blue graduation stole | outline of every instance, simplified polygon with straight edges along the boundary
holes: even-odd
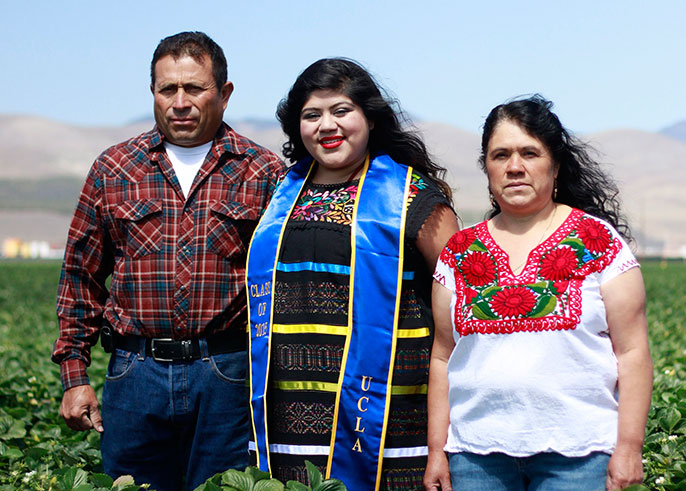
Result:
[[[397,163],[385,154],[365,162],[360,180],[351,227],[350,296],[347,333],[336,399],[331,443],[326,476],[341,479],[350,490],[377,490],[379,485],[390,401],[397,332],[402,274],[407,197],[413,169]],[[278,187],[264,215],[256,229],[248,252],[247,279],[250,344],[249,348],[251,372],[250,399],[258,468],[269,471],[269,447],[266,414],[266,391],[268,376],[275,272],[284,229],[303,187],[315,164],[308,159],[295,164]]]

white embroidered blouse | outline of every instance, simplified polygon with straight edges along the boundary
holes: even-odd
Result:
[[[484,222],[456,233],[442,252],[433,278],[453,292],[451,306],[453,334],[456,345],[448,362],[450,425],[445,450],[449,452],[467,451],[481,454],[500,452],[519,457],[542,452],[555,452],[568,456],[582,456],[594,451],[613,452],[617,436],[617,365],[609,335],[600,285],[638,264],[626,243],[608,223],[574,208],[569,216],[554,233],[531,252],[522,273],[516,276],[511,271],[507,255],[492,238]]]

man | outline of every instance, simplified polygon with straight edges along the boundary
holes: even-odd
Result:
[[[148,483],[160,491],[185,488],[193,489],[212,475],[231,467],[244,468],[248,463],[248,404],[246,388],[246,326],[245,261],[249,239],[285,167],[277,156],[234,132],[221,120],[234,86],[227,79],[226,61],[222,49],[204,33],[185,32],[161,40],[152,58],[150,87],[154,97],[155,129],[107,149],[93,164],[80,197],[69,232],[57,303],[60,333],[51,359],[60,364],[64,394],[60,412],[71,429],[100,431],[104,470],[112,476],[132,474],[138,483]],[[103,392],[102,415],[85,370],[90,362],[90,349],[100,337],[111,358]]]

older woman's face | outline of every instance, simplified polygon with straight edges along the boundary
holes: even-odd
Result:
[[[503,120],[496,125],[489,141],[486,156],[486,170],[489,182],[489,187],[500,207],[502,212],[518,215],[526,215],[538,212],[551,202],[555,178],[557,177],[558,167],[553,161],[549,151],[539,139],[529,134],[513,121]]]
[[[339,92],[328,90],[315,90],[302,107],[300,118],[300,135],[307,150],[319,164],[315,178],[320,182],[343,182],[364,160],[367,153],[370,130],[373,126],[366,118],[361,108],[345,95]]]

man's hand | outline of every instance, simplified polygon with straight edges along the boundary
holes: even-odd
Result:
[[[102,419],[99,409],[99,404],[95,392],[90,385],[81,385],[69,389],[64,392],[59,413],[64,419],[68,427],[74,430],[83,431],[94,429],[102,434],[103,430]]]

